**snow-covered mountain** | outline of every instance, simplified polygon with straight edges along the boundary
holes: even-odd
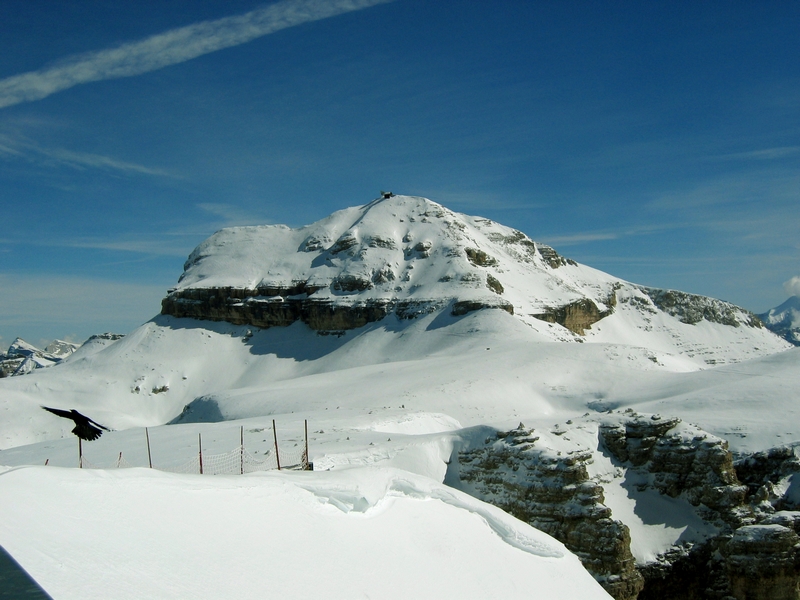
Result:
[[[767,328],[796,346],[800,346],[800,297],[796,296],[792,296],[780,305],[758,316],[765,324]]]
[[[341,331],[383,319],[389,312],[404,320],[447,309],[450,314],[459,315],[481,308],[502,309],[532,329],[541,340],[582,342],[621,343],[649,349],[654,360],[681,364],[690,369],[766,355],[786,348],[750,312],[725,302],[670,290],[651,289],[632,284],[563,257],[548,246],[534,242],[523,233],[482,218],[455,213],[425,198],[394,196],[338,212],[318,222],[299,229],[277,226],[229,228],[215,234],[192,251],[177,287],[164,299],[162,313],[175,316],[219,320],[262,327],[285,325],[301,320],[317,331]]]
[[[703,585],[699,564],[708,565],[719,593],[741,597],[756,588],[775,592],[798,581],[795,524],[800,524],[800,465],[790,448],[800,442],[800,351],[762,326],[751,313],[728,303],[672,290],[645,288],[579,264],[517,231],[490,221],[453,212],[424,198],[395,196],[341,211],[301,229],[278,226],[231,228],[216,233],[191,253],[176,287],[166,294],[161,314],[123,338],[102,346],[86,344],[61,365],[0,383],[0,464],[74,465],[73,423],[40,410],[39,405],[75,408],[114,430],[86,448],[94,464],[111,464],[121,451],[135,464],[146,466],[143,426],[166,455],[177,461],[196,453],[198,431],[221,451],[244,430],[254,453],[269,449],[272,420],[296,432],[308,418],[312,431],[310,453],[316,470],[331,471],[325,480],[278,479],[287,491],[298,485],[339,510],[385,506],[391,497],[442,499],[442,482],[491,504],[560,539],[616,599],[634,599],[643,588],[652,597],[673,598],[669,590]],[[45,497],[35,472],[20,476],[20,487]],[[175,483],[173,501],[192,498],[192,484]],[[420,535],[430,521],[420,517]],[[783,569],[785,580],[768,576]],[[336,479],[341,469],[352,482]]]
[[[55,340],[46,346],[44,350],[38,348],[20,338],[16,338],[9,348],[4,354],[0,354],[0,377],[16,376],[29,373],[36,369],[48,367],[60,362],[73,353],[81,345],[61,340]]]

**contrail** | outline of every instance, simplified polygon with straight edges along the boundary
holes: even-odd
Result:
[[[242,44],[282,29],[393,1],[389,0],[285,0],[241,15],[197,23],[158,34],[139,41],[126,43],[114,48],[70,56],[49,67],[0,80],[0,108],[39,99],[80,84],[95,81],[134,76],[192,59],[222,49]]]

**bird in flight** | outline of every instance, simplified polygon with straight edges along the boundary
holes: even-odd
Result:
[[[109,429],[76,411],[75,409],[69,411],[42,406],[43,409],[61,417],[70,419],[74,421],[76,426],[72,429],[72,433],[81,439],[91,441],[98,439],[102,434],[101,430],[110,431]]]

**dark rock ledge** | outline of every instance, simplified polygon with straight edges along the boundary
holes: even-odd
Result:
[[[314,298],[313,294],[322,288],[310,285],[306,282],[296,282],[286,287],[261,287],[254,289],[229,287],[171,290],[163,300],[161,314],[182,318],[228,322],[237,325],[250,325],[261,328],[282,327],[301,321],[315,331],[324,332],[349,330],[379,321],[393,312],[401,319],[411,319],[439,310],[452,302],[451,312],[455,317],[484,308],[499,308],[513,315],[513,305],[501,300],[486,301],[472,300],[402,300],[387,298],[337,301],[326,298]]]

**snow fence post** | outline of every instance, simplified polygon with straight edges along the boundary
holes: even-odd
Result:
[[[302,466],[303,470],[312,470],[311,463],[309,462],[308,443],[308,433],[307,418],[304,422],[305,449],[303,457],[303,462]]]
[[[198,433],[199,455],[199,465],[200,473],[202,476],[203,472],[203,467],[202,450],[202,446],[201,435],[202,434]]]
[[[151,450],[150,446],[149,433],[147,426],[145,429],[146,435],[146,440],[148,456],[149,468],[153,469],[152,465]]]
[[[277,438],[275,421],[273,418],[273,425],[274,443],[276,456],[277,468],[279,470],[281,470],[279,455]]]
[[[244,475],[243,474],[243,458],[244,454],[243,435],[243,426],[240,426],[240,474]]]
[[[82,441],[80,437],[78,437],[79,455],[79,468],[83,468],[82,444]]]

